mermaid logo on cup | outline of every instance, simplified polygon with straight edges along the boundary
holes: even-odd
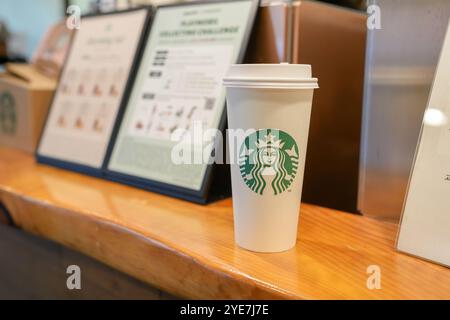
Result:
[[[296,141],[287,133],[281,130],[269,129],[263,129],[247,136],[241,148],[239,161],[240,171],[245,184],[253,191],[262,196],[270,188],[275,196],[287,191],[295,179],[297,173],[299,161],[299,150]]]

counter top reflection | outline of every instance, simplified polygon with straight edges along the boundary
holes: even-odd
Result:
[[[31,155],[0,147],[0,200],[9,211],[16,225],[26,231],[57,242],[90,256],[134,277],[176,296],[187,298],[214,299],[359,299],[450,298],[450,270],[446,268],[399,253],[394,249],[397,225],[306,204],[302,206],[297,248],[281,254],[257,254],[240,249],[234,244],[232,206],[231,199],[205,206],[201,206],[102,180],[37,164]],[[378,266],[381,271],[381,289],[368,289],[369,266]]]

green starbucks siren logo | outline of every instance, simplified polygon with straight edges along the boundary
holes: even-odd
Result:
[[[5,92],[0,95],[0,131],[6,134],[14,134],[16,129],[17,122],[17,118],[15,108],[15,104],[14,97],[9,92]]]
[[[246,185],[257,194],[263,195],[269,184],[275,195],[279,195],[287,190],[293,182],[297,173],[299,162],[299,150],[296,141],[287,133],[281,130],[269,129],[264,129],[247,136],[241,148],[239,162],[241,174]]]

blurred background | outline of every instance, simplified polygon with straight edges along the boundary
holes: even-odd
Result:
[[[11,60],[30,60],[41,39],[50,26],[63,18],[66,13],[66,8],[70,5],[78,5],[82,10],[83,14],[108,11],[141,5],[148,4],[158,5],[177,2],[168,0],[36,0],[32,1],[26,0],[2,0],[0,3],[0,58],[4,61],[7,57]],[[365,0],[323,0],[326,2],[359,9],[364,9]],[[282,2],[280,1],[264,1],[267,2]]]

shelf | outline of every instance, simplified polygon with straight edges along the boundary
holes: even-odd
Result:
[[[297,248],[280,254],[258,254],[240,249],[234,244],[232,206],[230,199],[205,206],[201,206],[102,180],[37,164],[31,155],[0,147],[0,200],[8,210],[16,226],[28,232],[54,241],[92,257],[110,266],[178,297],[208,299],[427,299],[450,299],[450,270],[446,268],[395,251],[397,225],[306,204],[302,205]],[[368,290],[367,285],[367,268],[374,264],[381,268],[381,290]]]

